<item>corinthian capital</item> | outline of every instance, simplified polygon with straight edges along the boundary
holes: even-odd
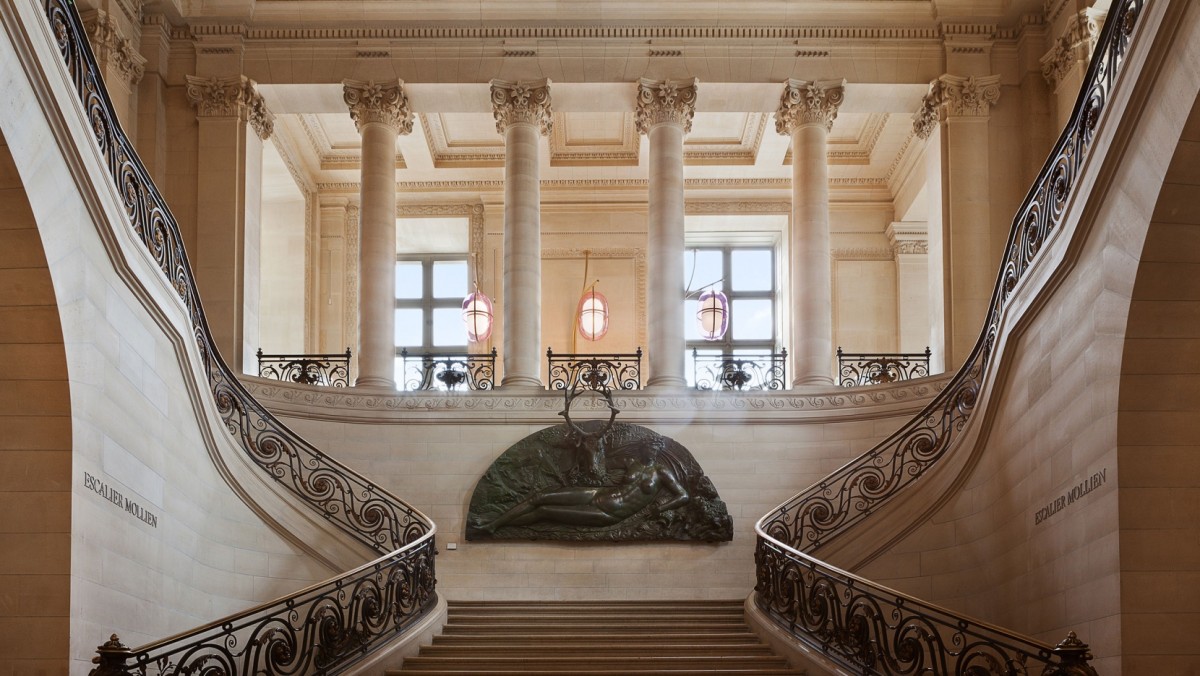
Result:
[[[273,131],[273,116],[267,108],[252,79],[241,76],[204,78],[188,75],[186,92],[189,100],[197,109],[197,117],[236,117],[251,124],[258,136],[265,141]]]
[[[401,81],[376,83],[372,81],[343,80],[343,97],[358,131],[362,132],[363,125],[370,123],[381,123],[396,129],[399,134],[410,134],[413,127],[413,116]]]
[[[794,129],[807,125],[820,124],[830,131],[844,97],[844,80],[816,81],[807,81],[790,79],[785,83],[776,117],[776,131],[783,135],[790,135]]]
[[[924,98],[921,109],[914,115],[914,132],[922,138],[927,138],[936,124],[949,118],[958,117],[989,117],[991,106],[996,104],[1000,97],[1000,75],[962,77],[946,74],[931,82],[928,92]]]
[[[1086,65],[1090,59],[1098,37],[1105,13],[1094,8],[1090,8],[1077,13],[1068,23],[1063,33],[1054,43],[1053,47],[1040,59],[1043,75],[1052,88],[1056,88],[1075,66],[1081,64]]]
[[[553,125],[550,89],[550,79],[532,81],[510,82],[499,80],[491,80],[491,99],[498,133],[503,134],[510,125],[519,124],[531,124],[536,126],[542,135],[549,135]]]
[[[684,80],[664,80],[658,81],[643,78],[639,80],[635,124],[639,133],[648,134],[653,127],[663,124],[668,124],[681,127],[685,133],[690,132],[695,110],[698,82],[696,78]]]
[[[137,84],[143,76],[146,59],[139,54],[132,42],[121,34],[118,23],[104,10],[94,10],[83,15],[83,21],[94,53],[101,67],[107,69],[114,68],[128,88]]]

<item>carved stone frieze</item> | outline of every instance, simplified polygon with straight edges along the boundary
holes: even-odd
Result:
[[[776,112],[776,131],[782,135],[790,135],[792,131],[802,126],[814,124],[823,125],[827,131],[831,129],[839,108],[844,98],[844,80],[812,81],[789,79],[784,85],[779,107]]]
[[[257,91],[255,82],[244,76],[206,78],[188,75],[186,92],[189,100],[196,108],[198,117],[236,117],[249,123],[261,139],[267,140],[273,132],[274,117],[267,108],[263,99]]]
[[[144,75],[146,59],[138,52],[131,40],[122,35],[118,24],[111,15],[101,9],[87,13],[83,18],[89,41],[99,64],[106,75],[114,70],[119,74],[126,87],[131,88],[139,82]]]
[[[551,133],[553,125],[550,86],[552,82],[548,79],[531,81],[511,82],[500,80],[491,80],[491,100],[498,133],[503,135],[511,124],[531,124],[538,128],[541,135],[547,136]]]
[[[928,240],[927,223],[918,223],[894,222],[888,226],[885,233],[889,240],[894,255],[909,254],[928,254]]]
[[[931,82],[921,108],[914,116],[913,130],[920,138],[927,138],[937,124],[953,117],[987,117],[990,113],[990,108],[998,102],[1000,97],[1000,75],[962,77],[946,74]]]
[[[695,111],[695,105],[698,88],[698,79],[674,80],[654,80],[643,78],[638,81],[637,105],[635,117],[635,124],[639,134],[648,134],[653,127],[664,124],[680,126],[686,134],[690,132]]]
[[[1086,9],[1076,14],[1068,23],[1064,32],[1054,43],[1051,49],[1040,59],[1043,75],[1052,88],[1057,88],[1058,84],[1078,65],[1087,63],[1090,59],[1099,35],[1104,13],[1091,9]]]
[[[399,134],[410,134],[413,127],[413,116],[401,81],[385,82],[346,80],[343,83],[343,98],[348,107],[357,129],[361,134],[363,125],[370,123],[380,123],[393,127]]]

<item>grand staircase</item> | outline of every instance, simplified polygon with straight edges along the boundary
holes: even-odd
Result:
[[[620,674],[803,674],[771,651],[745,623],[742,601],[601,601],[592,602],[449,602],[447,623],[441,635],[434,637],[431,645],[422,646],[417,656],[406,658],[401,669],[388,674],[470,674],[519,673]]]

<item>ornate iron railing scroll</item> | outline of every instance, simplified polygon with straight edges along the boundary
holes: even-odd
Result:
[[[42,0],[51,31],[134,232],[166,276],[185,307],[201,358],[200,364],[226,428],[258,467],[312,509],[382,556],[363,567],[306,590],[142,648],[100,654],[97,674],[152,673],[155,668],[171,674],[209,673],[209,666],[233,665],[226,674],[306,673],[323,664],[335,671],[398,635],[436,603],[433,563],[435,526],[424,514],[318,450],[286,427],[251,396],[219,355],[205,317],[177,223],[119,125],[75,6],[68,0]]]
[[[1049,237],[1059,226],[1139,19],[1151,0],[1117,0],[1111,7],[1070,120],[1015,217],[981,336],[964,364],[945,389],[910,422],[875,447],[768,513],[758,523],[756,603],[767,616],[802,642],[852,670],[867,673],[916,673],[927,667],[934,673],[1005,674],[1026,673],[1039,664],[1043,674],[1092,674],[1086,647],[1077,641],[1065,641],[1064,651],[960,616],[845,573],[809,555],[824,544],[847,531],[919,479],[950,448],[972,414],[993,353],[1003,312],[1012,294]]]
[[[839,386],[851,387],[884,384],[925,377],[929,376],[929,367],[931,350],[927,347],[924,353],[844,353],[840,347],[837,350]]]
[[[555,390],[583,389],[598,390],[637,390],[641,388],[640,369],[643,350],[639,347],[635,353],[587,354],[554,354],[551,347],[547,349],[548,378],[548,389]]]
[[[451,353],[410,355],[406,349],[401,350],[401,385],[404,390],[409,391],[444,389],[452,391],[463,385],[469,390],[490,390],[494,388],[494,376],[497,353],[494,347],[489,354]]]
[[[258,364],[258,375],[265,378],[310,385],[337,387],[348,387],[351,351],[348,347],[344,354],[264,354],[261,348],[256,353]]]
[[[779,353],[765,354],[758,356],[726,355],[702,355],[693,349],[693,375],[696,388],[702,390],[782,390],[786,388],[786,365],[787,351],[783,348]]]

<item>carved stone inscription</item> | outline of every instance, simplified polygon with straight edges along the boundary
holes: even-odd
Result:
[[[1035,525],[1039,525],[1047,519],[1101,486],[1107,481],[1107,468],[1102,468],[1076,485],[1035,512],[1034,519]]]
[[[153,528],[157,528],[158,516],[135,501],[124,495],[103,481],[85,471],[83,475],[85,489],[92,491],[132,516]]]
[[[541,430],[518,442],[499,457],[477,483],[469,508],[466,536],[468,540],[513,539],[588,541],[630,541],[669,540],[731,541],[732,521],[715,488],[689,451],[673,440],[640,426],[606,421],[571,422]]]

